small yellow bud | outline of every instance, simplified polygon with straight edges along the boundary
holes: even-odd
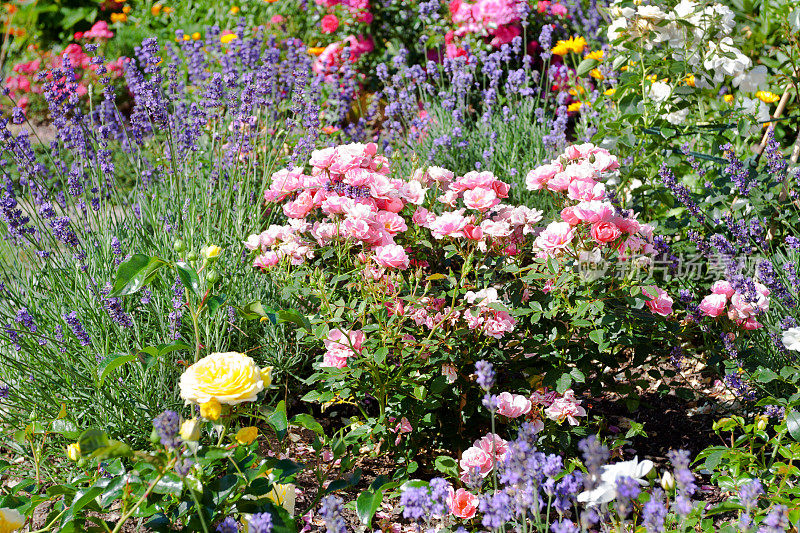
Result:
[[[251,426],[242,428],[236,433],[235,438],[238,443],[244,445],[248,445],[255,441],[258,435],[258,428]]]
[[[199,442],[201,430],[201,421],[197,417],[183,422],[180,429],[180,436],[184,441],[193,442]]]
[[[196,41],[201,39],[202,35],[198,32],[194,32],[191,37],[192,39]]]
[[[215,259],[221,254],[222,250],[219,246],[213,245],[209,245],[202,248],[200,253],[207,259]]]
[[[763,431],[767,428],[768,421],[767,417],[766,417],[762,415],[756,418],[756,426],[758,430]]]
[[[222,407],[219,401],[214,398],[207,402],[200,405],[200,413],[202,417],[210,421],[215,421],[219,419],[221,415]]]
[[[67,457],[72,461],[76,462],[80,459],[81,455],[80,447],[78,443],[72,443],[67,446],[66,451]]]

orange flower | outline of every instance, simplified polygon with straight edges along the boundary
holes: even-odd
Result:
[[[151,15],[156,16],[161,12],[163,6],[159,3],[155,3],[151,8]]]
[[[585,59],[593,59],[597,61],[602,61],[602,60],[604,56],[604,51],[602,50],[599,50],[591,52],[585,56]]]
[[[307,53],[311,55],[318,56],[325,50],[325,47],[311,47],[307,49]]]
[[[602,80],[605,78],[598,68],[594,68],[589,73],[591,77],[596,79],[598,80]]]
[[[120,22],[123,23],[127,21],[127,15],[124,13],[113,13],[110,15],[110,19],[112,23]]]

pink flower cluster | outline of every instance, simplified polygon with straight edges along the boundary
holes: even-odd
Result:
[[[326,79],[334,80],[333,77],[347,60],[351,63],[355,63],[362,55],[373,51],[375,47],[372,37],[360,35],[358,36],[350,35],[341,41],[337,41],[327,45],[324,49],[317,57],[311,69],[317,74],[326,76]],[[335,31],[332,19],[328,19],[323,29],[326,33]],[[335,27],[338,27],[338,19]],[[346,48],[348,53],[344,54]]]
[[[347,366],[347,359],[361,353],[363,349],[363,343],[365,339],[364,333],[360,330],[345,332],[339,329],[334,329],[329,332],[324,344],[326,351],[324,355],[322,366],[324,367],[343,368]]]
[[[544,414],[550,419],[560,423],[566,420],[573,426],[580,424],[576,417],[581,417],[586,416],[586,410],[580,405],[582,401],[575,398],[573,389],[566,390],[563,395],[559,395],[556,391],[549,390],[545,388],[533,393],[530,399],[532,404],[540,407],[544,409]]]
[[[664,316],[668,316],[672,314],[673,310],[672,306],[674,301],[664,290],[654,286],[650,286],[645,289],[645,295],[651,298],[645,302],[652,313]]]
[[[732,320],[745,329],[750,330],[758,329],[763,327],[754,317],[768,310],[770,290],[760,282],[754,282],[756,290],[756,298],[753,302],[740,292],[735,290],[728,281],[720,280],[712,285],[711,294],[704,297],[698,307],[700,312],[705,316],[716,317],[726,314]]]
[[[520,18],[516,0],[478,0],[474,3],[470,3],[463,0],[450,0],[449,8],[453,22],[458,26],[455,32],[451,33],[446,48],[448,57],[454,57],[461,54],[458,48],[452,41],[452,36],[459,37],[470,34],[488,38],[491,45],[497,47],[508,43],[521,34]]]
[[[106,21],[97,21],[87,32],[76,32],[74,35],[75,40],[97,40],[110,39],[114,37],[114,33],[109,29]]]
[[[466,482],[471,476],[476,474],[483,478],[487,476],[497,464],[502,463],[505,459],[509,443],[494,433],[490,433],[480,439],[475,441],[473,446],[464,451],[459,462],[462,471],[460,476],[462,481]]]
[[[370,10],[370,4],[369,0],[349,0],[345,1],[341,0],[315,0],[316,4],[330,9],[336,6],[341,5],[345,7],[351,16],[353,16],[356,21],[368,25],[373,21],[374,17]]]
[[[61,68],[67,58],[75,73],[74,88],[79,97],[87,94],[87,84],[91,82],[91,78],[96,77],[99,66],[92,63],[90,56],[86,54],[80,45],[71,42],[60,55],[51,55],[47,53],[31,61],[18,63],[12,67],[14,74],[6,78],[5,83],[9,91],[9,96],[16,102],[18,106],[24,109],[30,104],[30,94],[42,95],[43,91],[43,83],[53,81],[52,73],[48,72],[43,78],[38,78],[38,73],[45,70]],[[121,78],[124,72],[124,65],[129,60],[123,56],[105,65],[107,71],[105,75],[114,78]],[[99,23],[89,31],[95,30]],[[101,34],[101,28],[96,33]]]

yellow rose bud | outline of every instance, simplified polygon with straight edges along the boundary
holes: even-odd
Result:
[[[235,438],[238,443],[244,445],[248,445],[255,441],[258,435],[258,428],[251,426],[242,428],[236,433]]]
[[[221,405],[219,401],[214,398],[212,398],[208,401],[200,404],[200,413],[202,417],[206,419],[211,421],[215,421],[219,419],[221,415]]]
[[[72,443],[67,446],[66,451],[67,457],[72,461],[76,462],[80,459],[81,455],[80,447],[78,443]]]
[[[19,529],[23,526],[25,519],[23,515],[17,511],[9,508],[0,508],[0,533],[10,533]]]
[[[180,436],[184,441],[193,442],[199,441],[201,432],[201,421],[197,417],[183,422],[180,429]]]
[[[235,405],[242,403],[256,401],[258,394],[265,388],[261,370],[249,356],[235,352],[213,353],[203,358],[188,368],[181,376],[179,382],[180,395],[185,401],[202,405],[212,400],[218,404]]]
[[[734,96],[731,94],[727,94],[723,96],[723,100],[727,103],[729,104],[734,101]]]
[[[766,429],[768,422],[767,416],[766,418],[764,415],[757,417],[756,422],[757,420],[756,426],[758,430],[763,431]]]
[[[207,259],[214,259],[218,257],[222,251],[221,247],[214,245],[209,245],[201,248],[201,254]]]

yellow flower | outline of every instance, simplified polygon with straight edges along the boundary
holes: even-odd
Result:
[[[201,404],[214,400],[221,404],[234,405],[242,403],[255,401],[258,395],[264,388],[264,382],[261,370],[249,356],[236,352],[212,353],[191,366],[181,375],[179,382],[180,395],[185,401]]]
[[[229,34],[222,35],[220,38],[221,43],[226,44],[230,43],[232,41],[238,39],[238,36],[234,33],[227,33]]]
[[[624,72],[630,69],[628,65],[625,65],[620,68],[620,71]]]
[[[204,246],[201,250],[201,254],[207,259],[213,259],[217,258],[220,254],[222,250],[219,246],[211,244],[213,245]]]
[[[767,91],[757,91],[755,94],[756,98],[757,98],[763,102],[768,104],[773,103],[779,100],[780,96],[771,92]]]
[[[230,9],[230,13],[235,15],[235,14],[239,13],[240,9],[238,6],[232,6]]]
[[[645,78],[652,83],[653,82],[657,81],[657,77],[654,73],[650,75]]]
[[[575,38],[570,38],[567,42],[573,52],[581,54],[588,43],[583,37],[577,37]]]
[[[686,86],[695,87],[696,79],[694,75],[691,74],[682,80],[688,85]]]
[[[283,507],[290,515],[294,515],[295,502],[296,496],[296,488],[294,484],[273,484],[273,490],[266,496],[277,505]]]
[[[72,443],[67,446],[66,450],[66,454],[69,459],[73,461],[77,462],[81,456],[80,445],[76,442],[77,443]]]
[[[602,80],[606,77],[601,73],[599,69],[595,68],[590,71],[590,76],[598,80]]]
[[[219,401],[212,398],[210,401],[204,402],[200,404],[200,413],[202,417],[210,421],[216,421],[220,418],[221,414],[221,405]]]
[[[24,516],[17,511],[9,508],[0,508],[0,533],[10,533],[21,528],[25,521]]]
[[[183,36],[183,40],[186,41],[188,41],[192,38],[188,35],[184,34]]]
[[[606,90],[605,90],[603,94],[607,96],[613,96],[616,92],[616,88],[610,88]]]
[[[110,19],[112,23],[121,22],[126,22],[127,20],[127,15],[124,13],[113,13],[110,15]]]
[[[180,428],[180,436],[183,441],[195,442],[199,441],[201,432],[201,424],[200,420],[196,418],[192,418],[183,422]]]
[[[244,445],[248,445],[255,441],[258,435],[258,428],[251,426],[242,428],[236,433],[235,438],[238,443]]]
[[[552,50],[553,54],[561,56],[565,55],[569,52],[582,53],[587,43],[583,37],[571,37],[566,40],[559,40],[556,45]]]
[[[725,102],[729,104],[733,102],[734,98],[735,97],[731,94],[726,94],[722,97]]]
[[[318,56],[325,50],[325,47],[311,47],[307,49],[307,53],[311,55]]]
[[[585,56],[585,59],[593,59],[601,62],[604,56],[604,51],[602,50],[598,50],[596,51],[591,52]]]
[[[163,6],[159,3],[155,3],[151,8],[151,15],[156,16],[161,12]]]
[[[569,53],[569,48],[564,40],[559,40],[556,45],[551,51],[554,55],[563,56]]]
[[[126,6],[123,7],[122,12],[126,14],[129,14],[131,10],[131,7],[126,5]]]
[[[191,37],[192,39],[196,41],[196,40],[200,40],[202,36],[201,35],[199,32],[196,32],[191,35]]]
[[[579,102],[573,102],[567,108],[568,112],[578,112],[581,108],[583,103]]]
[[[174,9],[170,7],[164,7],[163,9],[163,13],[165,14],[169,14],[175,11],[174,10]]]

